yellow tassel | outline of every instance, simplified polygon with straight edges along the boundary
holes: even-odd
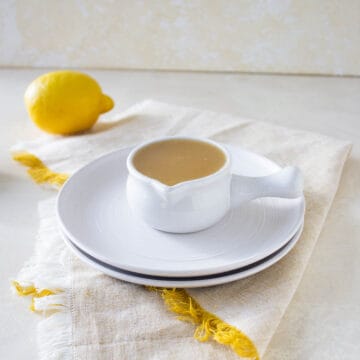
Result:
[[[34,286],[33,285],[27,286],[23,286],[18,282],[13,280],[12,284],[14,287],[16,291],[19,296],[31,296],[31,302],[30,307],[29,307],[31,311],[35,312],[37,311],[35,307],[35,298],[40,298],[52,295],[54,295],[62,291],[58,290],[54,290],[46,289],[39,290]],[[52,304],[52,305],[56,306],[60,306],[63,304]]]
[[[15,281],[13,281],[12,284],[14,287],[16,291],[19,296],[27,296],[36,294],[37,292],[36,288],[32,285],[28,286],[21,286],[19,282]]]
[[[194,335],[195,339],[203,342],[208,340],[212,337],[216,341],[221,344],[229,346],[241,357],[255,360],[259,360],[260,358],[256,348],[252,341],[243,333],[233,326],[225,322],[213,314],[203,309],[199,303],[194,299],[183,289],[170,289],[151,287],[146,287],[151,291],[155,291],[160,294],[169,310],[177,314],[180,320],[190,322],[197,325]]]
[[[12,158],[28,168],[28,173],[35,182],[40,184],[43,183],[48,183],[56,186],[61,187],[68,178],[68,175],[63,173],[57,173],[52,171],[38,158],[34,155],[26,152],[20,152],[13,154]]]

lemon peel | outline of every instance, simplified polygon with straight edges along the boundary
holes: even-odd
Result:
[[[86,74],[74,71],[63,70],[47,73],[37,78],[30,84],[26,90],[24,98],[26,107],[29,114],[34,123],[40,128],[46,132],[54,134],[67,135],[85,131],[90,129],[96,122],[100,114],[104,113],[112,109],[114,105],[113,100],[107,95],[103,94],[100,86],[93,78]]]

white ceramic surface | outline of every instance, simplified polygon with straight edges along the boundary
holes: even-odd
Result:
[[[304,211],[304,199],[263,198],[245,203],[240,206],[233,206],[224,218],[214,226],[203,231],[189,234],[171,234],[155,230],[133,216],[127,204],[125,187],[127,178],[126,159],[131,149],[127,148],[116,151],[97,159],[74,174],[63,187],[58,197],[57,214],[60,227],[73,243],[88,254],[106,263],[128,271],[157,276],[200,276],[229,271],[255,262],[271,254],[286,244],[295,233],[303,221]],[[228,147],[232,160],[232,172],[247,176],[261,176],[270,174],[279,170],[278,166],[269,160],[237,147]]]
[[[127,199],[132,212],[139,218],[155,229],[173,233],[188,233],[203,230],[213,225],[223,218],[230,208],[231,161],[227,149],[212,140],[187,137],[165,137],[143,143],[133,149],[127,159],[127,168],[129,172],[127,183]],[[226,160],[222,167],[214,173],[208,176],[180,183],[170,186],[164,184],[139,172],[133,164],[133,158],[138,151],[149,144],[171,139],[183,139],[200,140],[216,147],[224,153]]]
[[[127,168],[129,172],[127,183],[127,200],[133,214],[153,228],[172,233],[189,233],[206,229],[215,224],[223,218],[229,210],[231,205],[241,206],[243,202],[261,197],[272,197],[295,198],[302,196],[303,186],[301,172],[295,167],[288,167],[280,170],[276,173],[271,175],[258,177],[249,177],[231,174],[231,157],[225,146],[211,140],[184,136],[171,136],[148,141],[135,147],[130,153],[127,159]],[[208,176],[179,183],[172,186],[166,185],[155,179],[146,176],[137,170],[133,163],[133,159],[139,150],[153,143],[171,140],[178,139],[201,141],[216,147],[224,153],[226,160],[222,167],[214,173]]]
[[[190,288],[214,286],[242,279],[255,274],[269,267],[277,262],[290,252],[290,250],[294,247],[301,235],[303,224],[301,224],[300,227],[292,238],[279,250],[253,265],[249,265],[240,269],[232,271],[230,274],[217,274],[217,276],[197,278],[184,278],[180,279],[172,278],[168,278],[144,277],[139,274],[137,275],[133,273],[125,272],[118,268],[115,268],[99,261],[77,248],[66,235],[62,233],[64,241],[76,256],[82,261],[99,271],[114,278],[141,285],[164,287]]]

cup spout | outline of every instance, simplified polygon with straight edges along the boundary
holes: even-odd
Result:
[[[164,201],[168,201],[169,199],[169,193],[170,191],[169,186],[166,185],[161,183],[158,181],[155,180],[150,183],[152,187],[155,191],[158,196]]]
[[[161,199],[164,203],[172,206],[174,205],[183,199],[186,195],[186,186],[182,184],[178,184],[174,186],[169,186],[162,183],[156,180],[155,180],[151,182],[151,184],[156,193]]]

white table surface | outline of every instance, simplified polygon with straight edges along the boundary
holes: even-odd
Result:
[[[105,92],[112,96],[116,103],[115,108],[104,117],[108,117],[147,97],[168,102],[226,112],[292,127],[309,130],[352,141],[354,145],[352,154],[346,165],[338,193],[301,284],[272,341],[264,360],[287,359],[360,359],[360,92],[360,78],[342,78],[196,73],[113,71],[87,71],[99,81]],[[30,181],[24,169],[13,162],[9,155],[8,147],[20,140],[36,138],[40,133],[28,119],[23,103],[23,95],[28,82],[47,70],[1,69],[0,77],[0,265],[0,359],[37,359],[35,331],[38,316],[29,311],[25,302],[11,294],[9,282],[32,253],[38,222],[36,209],[38,201],[47,197],[50,193]]]

